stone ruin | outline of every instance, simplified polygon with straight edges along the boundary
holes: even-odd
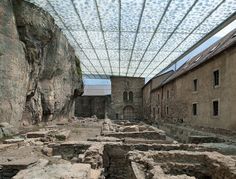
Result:
[[[98,125],[97,119],[89,118],[86,127],[86,120],[78,120],[50,125],[35,131],[30,131],[20,135],[21,137],[4,140],[0,147],[0,152],[2,157],[0,161],[0,179],[7,179],[50,178],[102,179],[224,179],[236,179],[236,157],[219,148],[209,147],[200,144],[180,143],[166,135],[164,131],[143,123],[124,121],[113,121],[106,119]],[[79,132],[82,128],[90,130],[98,130],[98,135],[89,138],[85,141],[76,140],[72,140],[72,136],[77,135],[76,128]],[[14,155],[14,151],[18,152]],[[19,155],[20,152],[24,156]]]

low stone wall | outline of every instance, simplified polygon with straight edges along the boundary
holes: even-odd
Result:
[[[52,144],[51,143],[50,148],[54,149],[52,151],[52,155],[55,156],[60,156],[64,159],[68,160],[72,160],[74,157],[79,158],[80,153],[81,154],[84,154],[87,149],[92,145],[92,143],[86,142],[80,143],[82,142],[64,142],[66,143],[58,144]]]
[[[203,179],[201,178],[219,179],[225,178],[230,179],[236,178],[236,172],[235,159],[228,156],[225,156],[216,152],[211,152],[183,151],[157,151],[139,152],[137,151],[133,152],[129,152],[128,156],[131,167],[136,179],[143,178],[143,179],[154,178],[170,178],[175,177],[179,179],[194,179],[196,178]]]
[[[208,132],[202,131],[198,129],[195,129],[190,126],[184,126],[173,124],[165,123],[167,124],[161,124],[160,123],[159,128],[165,131],[167,135],[171,137],[180,142],[187,143],[213,143],[228,142],[236,144],[235,136],[228,136],[215,133]]]
[[[104,168],[103,176],[108,179],[113,179],[120,178],[124,179],[128,178],[131,179],[135,179],[127,157],[128,152],[133,151],[150,151],[148,150],[157,151],[170,151],[175,150],[198,151],[210,151],[212,150],[200,146],[188,144],[140,144],[142,143],[136,144],[125,144],[121,141],[117,142],[108,141],[108,137],[106,137],[106,141],[100,142],[66,142],[59,144],[53,144],[49,145],[53,150],[52,152],[54,156],[60,156],[64,159],[72,162],[73,163],[83,163],[90,164],[92,169],[96,170]],[[117,138],[110,138],[114,140]]]
[[[165,140],[166,138],[165,132],[163,131],[143,123],[132,123],[134,122],[129,123],[129,121],[125,121],[113,123],[111,120],[107,119],[106,119],[103,124],[101,134],[104,136],[120,138],[138,138],[150,140]]]
[[[103,133],[104,136],[106,136],[120,138],[140,138],[150,140],[154,139],[159,140],[157,139],[161,140],[165,140],[166,138],[165,134],[164,133],[160,133],[155,131],[148,131],[146,132],[127,132],[111,133]]]

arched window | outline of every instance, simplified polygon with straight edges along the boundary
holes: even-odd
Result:
[[[129,93],[129,101],[132,102],[133,102],[133,92],[131,90]]]
[[[123,92],[123,101],[128,101],[128,94],[125,90],[125,92]]]

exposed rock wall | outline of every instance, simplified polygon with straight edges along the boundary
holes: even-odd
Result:
[[[75,97],[83,93],[83,87],[82,78],[78,59],[76,58],[74,50],[69,44],[66,38],[58,27],[55,25],[52,17],[41,9],[29,3],[22,1],[13,1],[13,6],[9,0],[4,0],[0,2],[1,8],[0,13],[6,13],[5,17],[0,16],[4,20],[0,20],[0,38],[4,38],[1,44],[0,59],[0,72],[1,70],[0,82],[1,86],[0,91],[0,112],[4,117],[2,120],[13,123],[22,119],[24,124],[50,120],[62,117],[68,117],[72,111]],[[10,113],[7,116],[4,112]],[[13,15],[12,8],[15,13]],[[9,26],[8,30],[6,24]]]
[[[24,44],[19,40],[19,38],[15,22],[15,19],[12,7],[11,1],[7,0],[1,0],[0,3],[0,122],[8,122],[14,124],[18,124],[21,119],[21,117],[25,103],[25,95],[27,90],[28,76],[29,69],[28,64],[25,58],[24,48]]]

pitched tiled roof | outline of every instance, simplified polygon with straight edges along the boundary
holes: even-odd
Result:
[[[163,82],[170,76],[175,72],[173,70],[169,70],[171,71],[168,71],[159,75],[154,76],[154,77],[147,82],[142,88],[144,88],[155,79],[158,78],[163,77],[161,76],[167,75],[167,76],[165,79],[164,78],[162,82]],[[168,75],[168,74],[169,74],[170,75]]]
[[[236,29],[235,29],[218,41],[205,50],[188,61],[167,79],[163,82],[161,86],[168,83],[173,80],[185,74],[191,70],[210,60],[214,59],[212,58],[214,57],[222,52],[228,48],[236,45]]]

